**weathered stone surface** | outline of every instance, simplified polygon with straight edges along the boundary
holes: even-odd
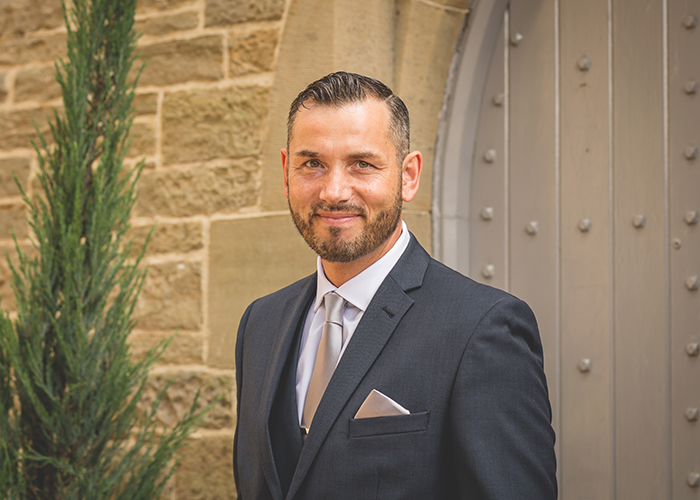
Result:
[[[66,51],[66,38],[65,34],[55,34],[44,37],[17,37],[0,40],[0,65],[17,65],[32,62],[48,62],[64,55]]]
[[[214,367],[233,368],[237,326],[246,307],[255,299],[285,286],[315,271],[316,261],[314,252],[310,250],[294,226],[289,215],[281,215],[237,220],[215,221],[211,223],[208,298],[210,336],[207,364]]]
[[[164,341],[173,337],[168,346],[159,360],[159,364],[201,364],[203,361],[203,335],[199,332],[179,332],[175,333],[158,331],[154,332],[148,332],[138,331],[130,334],[129,341],[132,358],[136,360],[143,358],[148,351]]]
[[[139,80],[139,85],[165,85],[193,81],[214,81],[223,78],[223,41],[221,35],[210,35],[193,39],[179,40],[148,45],[139,48],[138,55],[147,63]]]
[[[26,210],[24,204],[20,204],[0,205],[0,238],[11,238],[13,233],[19,238],[25,237],[27,235],[28,225],[26,219]]]
[[[132,141],[128,152],[128,157],[134,157],[155,154],[155,148],[156,150],[154,124],[146,122],[136,122],[132,125],[129,137]]]
[[[12,288],[12,274],[7,260],[7,256],[15,267],[18,265],[18,256],[13,242],[0,246],[0,309],[12,311],[16,309],[16,303],[13,289]],[[20,249],[25,255],[33,256],[36,252],[31,244],[20,244]]]
[[[199,250],[203,247],[202,227],[202,223],[198,221],[172,223],[158,222],[153,229],[152,225],[142,226],[134,226],[129,230],[128,238],[133,239],[132,250],[132,256],[138,254],[142,249],[148,235],[153,230],[149,242],[147,250],[147,255],[174,253],[184,253]]]
[[[207,0],[205,15],[205,26],[218,26],[253,21],[257,21],[276,20],[281,18],[284,8],[284,0]]]
[[[192,0],[138,0],[137,5],[137,14],[146,11],[161,11],[176,8],[188,4],[197,3]]]
[[[142,290],[135,308],[134,315],[139,328],[165,330],[171,329],[200,330],[202,322],[201,264],[196,262],[151,264]]]
[[[435,142],[447,75],[455,44],[463,26],[466,14],[454,10],[442,9],[423,3],[410,0],[399,0],[397,3],[398,19],[395,37],[402,42],[397,49],[395,68],[395,91],[405,102],[411,113],[411,128],[412,148],[422,151],[424,162],[420,188],[413,201],[406,206],[414,210],[429,210],[431,205],[432,181],[432,171],[435,153]]]
[[[3,71],[0,71],[0,103],[4,103],[6,99],[9,92],[7,81],[7,72]]]
[[[157,104],[158,98],[157,94],[153,93],[148,93],[144,94],[139,94],[135,95],[133,103],[134,110],[137,115],[155,114],[157,111]]]
[[[279,34],[278,30],[261,30],[232,37],[228,41],[230,68],[230,74],[233,76],[239,76],[252,73],[261,72],[272,71],[274,62],[274,54]]]
[[[173,32],[192,29],[196,28],[198,24],[198,17],[196,12],[184,12],[179,14],[167,15],[140,20],[135,23],[135,30],[146,35],[152,35],[156,36],[169,34]]]
[[[236,496],[232,469],[233,446],[233,434],[224,436],[210,436],[190,441],[177,455],[181,460],[176,474],[175,485],[175,498],[191,500],[234,500]]]
[[[262,125],[266,110],[269,89],[260,86],[191,90],[167,94],[163,104],[163,125],[162,152],[165,164],[194,162],[220,158],[233,158],[258,155],[261,148]]]
[[[26,188],[30,169],[30,159],[26,157],[11,157],[7,158],[0,158],[0,196],[15,196],[21,194],[13,176],[16,176],[20,183]]]
[[[472,0],[434,0],[435,4],[440,4],[445,6],[449,8],[465,9],[470,8],[474,1]]]
[[[47,119],[52,113],[51,109],[45,108],[38,108],[34,109],[22,110],[12,112],[0,112],[0,149],[27,148],[31,148],[31,139],[37,141],[38,137],[34,126],[35,122],[49,144],[53,143],[52,138],[48,133],[49,129]]]
[[[135,210],[139,216],[150,216],[157,215],[179,217],[220,212],[227,213],[235,212],[244,207],[255,205],[258,199],[257,178],[258,164],[253,160],[242,160],[228,166],[204,167],[196,167],[184,170],[176,169],[143,173],[139,183],[139,196]]]
[[[232,428],[234,421],[234,400],[235,380],[233,372],[218,373],[214,374],[199,368],[188,368],[175,370],[159,371],[149,375],[146,392],[140,406],[144,409],[150,408],[151,403],[160,392],[170,383],[156,415],[159,422],[165,426],[173,426],[184,416],[191,407],[197,391],[201,391],[197,407],[202,409],[219,398],[218,402],[207,414],[203,422],[203,427],[210,429]]]
[[[432,253],[432,225],[430,212],[424,211],[419,211],[403,210],[402,217],[405,221],[410,232],[414,234],[419,243],[430,253]]]
[[[55,78],[55,70],[53,66],[46,66],[42,67],[32,67],[20,70],[18,72],[15,79],[15,95],[14,99],[18,102],[30,100],[42,101],[56,98],[61,96],[61,88]]]
[[[52,29],[63,25],[60,0],[3,0],[0,4],[0,36],[9,35],[21,35],[26,32],[41,29]]]

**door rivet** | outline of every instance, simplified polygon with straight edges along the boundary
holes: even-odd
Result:
[[[700,216],[699,215],[697,211],[691,210],[687,212],[686,213],[684,217],[685,222],[689,225],[693,225],[697,224]]]
[[[697,158],[698,154],[698,148],[693,146],[687,146],[684,150],[684,155],[686,159],[691,160]]]
[[[679,238],[675,238],[673,241],[672,245],[675,250],[680,249],[682,246],[682,242]]]
[[[592,226],[592,223],[590,218],[581,218],[578,223],[578,227],[581,232],[589,232]]]
[[[688,421],[697,421],[700,417],[700,409],[698,408],[690,407],[685,411],[685,416]]]
[[[481,273],[484,278],[489,279],[493,278],[495,273],[495,269],[493,265],[492,264],[488,264],[483,267]]]
[[[523,40],[523,36],[520,32],[515,32],[515,33],[511,35],[510,40],[511,45],[516,46]]]
[[[687,481],[689,486],[694,487],[699,487],[700,485],[700,473],[695,472],[691,472],[688,476]]]
[[[495,149],[489,149],[484,153],[483,157],[484,161],[488,163],[492,163],[495,161],[497,154]]]
[[[685,284],[688,290],[692,291],[696,291],[700,287],[700,283],[697,275],[693,275],[695,276],[690,276],[686,279]]]
[[[492,100],[493,104],[496,106],[502,106],[505,100],[505,96],[503,92],[502,92],[495,94]]]
[[[525,229],[526,233],[533,236],[537,234],[538,232],[538,222],[536,221],[531,221],[526,224]]]
[[[578,366],[579,371],[583,373],[587,373],[591,371],[591,368],[592,364],[591,359],[587,358],[584,358],[579,361]]]
[[[584,56],[577,61],[577,65],[580,71],[586,71],[590,70],[592,64],[590,59],[588,57]]]
[[[494,211],[492,207],[486,207],[481,210],[480,215],[483,220],[488,221],[492,220],[493,219]]]
[[[683,22],[683,26],[684,25],[686,29],[691,29],[695,28],[697,24],[697,20],[696,16],[692,15],[687,15],[689,16],[686,16]]]
[[[697,82],[692,80],[689,80],[684,86],[684,91],[688,94],[696,94],[698,91],[699,87]]]
[[[632,223],[635,228],[639,229],[643,228],[646,224],[646,219],[645,215],[641,214],[638,214],[633,217],[632,222]]]
[[[694,357],[699,355],[700,353],[700,345],[696,342],[691,342],[687,344],[686,348],[686,352],[689,356]]]

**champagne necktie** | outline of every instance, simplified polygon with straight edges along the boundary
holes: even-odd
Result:
[[[313,371],[302,415],[302,428],[309,429],[315,412],[336,366],[342,348],[343,336],[342,318],[344,299],[332,291],[324,296],[325,314],[325,321],[323,333],[318,349]]]

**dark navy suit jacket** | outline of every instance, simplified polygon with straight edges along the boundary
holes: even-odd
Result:
[[[304,318],[316,292],[316,274],[250,304],[241,321],[236,346],[237,410],[238,416],[234,449],[234,473],[240,500],[355,500],[384,499],[555,500],[557,496],[556,467],[550,405],[543,367],[542,349],[535,318],[528,305],[505,292],[474,282],[432,259],[412,236],[408,248],[378,290],[357,327],[319,405],[308,436],[303,444],[297,421],[295,379],[299,340]],[[354,419],[355,414],[372,389],[377,389],[410,411],[410,415]]]

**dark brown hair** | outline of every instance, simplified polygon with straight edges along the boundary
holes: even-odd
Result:
[[[287,149],[291,139],[294,122],[299,109],[309,102],[323,106],[338,107],[372,98],[383,102],[387,105],[390,115],[390,137],[396,149],[397,160],[400,167],[410,148],[410,123],[408,109],[401,99],[393,93],[391,89],[378,80],[354,73],[340,72],[334,72],[312,83],[295,98],[290,107],[287,123]]]

